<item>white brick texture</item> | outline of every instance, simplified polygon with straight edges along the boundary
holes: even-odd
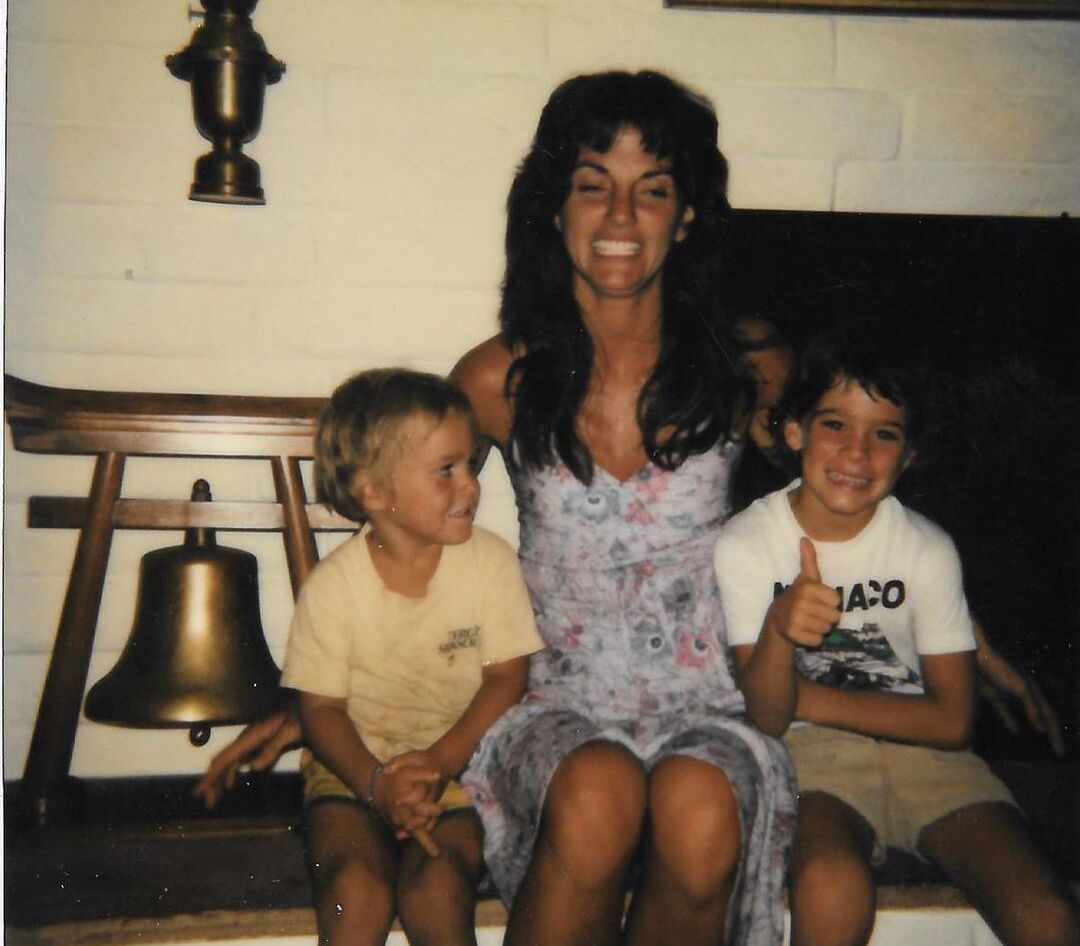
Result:
[[[728,156],[743,155],[787,157],[807,159],[891,159],[897,155],[900,137],[900,110],[892,99],[884,94],[845,90],[811,90],[783,88],[765,90],[744,88],[724,92],[716,102],[721,122],[720,144]]]
[[[1080,22],[1054,21],[868,17],[840,17],[837,21],[837,77],[842,82],[871,88],[931,90],[936,93],[948,91],[993,92],[1006,95],[1024,92],[1074,93],[1080,81]]]
[[[1077,165],[1080,161],[1080,97],[1073,95],[1044,96],[969,95],[921,96],[916,99],[908,156],[916,161],[946,161],[951,160],[1043,164],[1059,163]]]

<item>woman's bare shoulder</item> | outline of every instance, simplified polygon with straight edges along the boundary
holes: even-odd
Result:
[[[451,377],[464,391],[470,399],[484,433],[500,443],[504,443],[509,434],[511,423],[511,408],[506,396],[506,381],[508,372],[514,360],[514,355],[507,347],[500,336],[494,336],[474,347],[463,356],[451,371]]]
[[[486,390],[495,388],[501,394],[504,387],[507,373],[514,359],[514,355],[506,346],[501,336],[496,335],[482,342],[464,354],[451,371],[451,378],[468,391],[471,386],[478,386]]]

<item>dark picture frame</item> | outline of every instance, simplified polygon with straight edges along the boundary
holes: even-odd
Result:
[[[1080,19],[1080,0],[664,0],[665,7],[679,9],[733,9],[767,11],[810,12],[862,14],[888,14],[910,16],[959,16],[1015,18]]]

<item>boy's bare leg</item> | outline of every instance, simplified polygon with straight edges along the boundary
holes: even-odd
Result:
[[[308,811],[307,853],[314,891],[320,946],[383,946],[394,918],[394,880],[397,870],[397,843],[388,828],[369,810],[348,803],[331,801],[316,805]]]
[[[687,946],[713,946],[722,942],[727,912],[740,862],[741,832],[738,804],[729,779],[721,769],[693,757],[673,756],[659,762],[649,777],[649,831],[643,876],[628,919],[626,942],[632,946],[678,942]]]
[[[483,869],[482,853],[483,831],[478,817],[473,811],[463,811],[441,817],[430,835],[440,850],[439,857],[431,857],[414,841],[408,841],[404,847],[397,883],[397,897],[401,921],[411,946],[475,946],[475,907],[476,893]]]
[[[1080,911],[1064,883],[1034,843],[1019,813],[1011,806],[995,802],[969,806],[945,816],[924,829],[919,840],[920,852],[939,864],[1007,946],[1080,946]]]
[[[876,888],[870,869],[874,835],[870,824],[849,805],[831,795],[820,792],[807,792],[800,795],[798,820],[789,877],[792,926],[792,946],[864,946],[872,934],[876,905]]]

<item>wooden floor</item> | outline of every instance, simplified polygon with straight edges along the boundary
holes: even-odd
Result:
[[[192,780],[158,778],[88,783],[85,812],[81,820],[42,829],[20,825],[17,806],[18,785],[7,787],[4,911],[7,946],[110,946],[114,944],[255,939],[266,936],[314,935],[315,925],[298,818],[299,780],[294,774],[253,780],[231,795],[221,811],[209,818],[188,796]],[[1050,775],[1040,767],[1022,763],[1007,779],[1029,809],[1038,836],[1057,862],[1074,880],[1080,877],[1080,834],[1077,823],[1077,763],[1055,764]],[[880,900],[882,907],[957,907],[961,902],[953,890],[912,860],[893,858],[888,865]],[[479,906],[478,922],[499,926],[505,914],[493,899]]]
[[[85,782],[87,797],[82,818],[42,828],[20,824],[16,785],[6,792],[8,807],[5,853],[5,910],[7,926],[31,927],[51,923],[93,920],[112,916],[158,917],[217,910],[284,910],[310,907],[311,897],[298,821],[300,784],[297,775],[276,775],[269,779],[250,780],[227,798],[219,811],[210,816],[189,796],[193,779],[161,778]]]

